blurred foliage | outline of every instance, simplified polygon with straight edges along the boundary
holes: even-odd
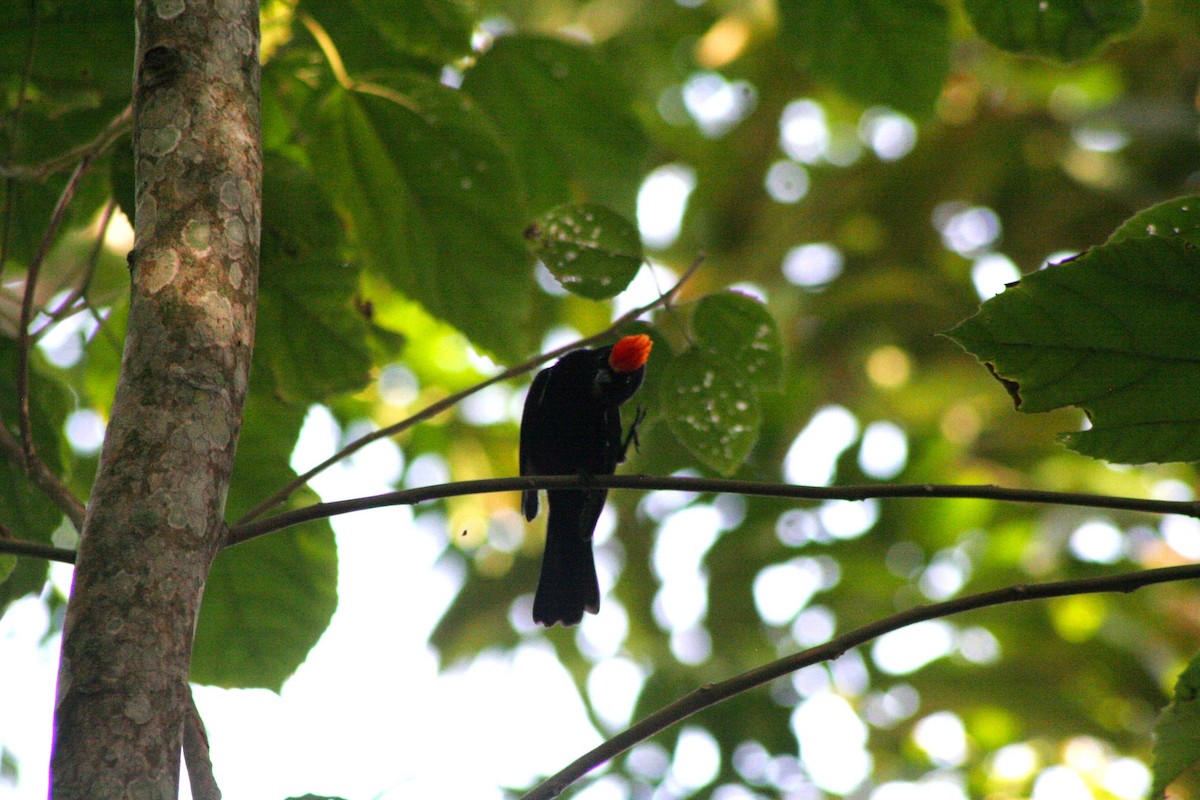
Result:
[[[1064,448],[1055,439],[1093,414],[1094,429],[1067,437],[1071,448],[1132,461],[1194,459],[1196,205],[1177,198],[1200,194],[1200,13],[1186,0],[1065,2],[894,0],[510,0],[268,1],[263,3],[264,232],[256,367],[229,504],[231,522],[294,475],[287,462],[310,404],[324,403],[345,429],[389,425],[483,378],[495,360],[517,364],[569,332],[587,336],[610,325],[614,306],[567,293],[536,265],[523,234],[549,208],[594,203],[640,221],[660,290],[703,252],[707,260],[673,305],[626,329],[656,338],[641,402],[651,412],[627,471],[719,473],[766,481],[968,483],[1190,499],[1197,475],[1188,463],[1117,469]],[[615,584],[599,612],[628,618],[617,652],[646,675],[635,714],[645,714],[691,690],[918,603],[1009,584],[1179,563],[1200,553],[1200,528],[1191,520],[979,501],[796,504],[772,499],[611,492],[618,527],[598,550]],[[823,697],[858,715],[872,760],[861,794],[891,781],[948,782],[969,796],[1026,797],[1043,768],[1065,764],[1100,797],[1132,797],[1105,769],[1127,755],[1148,762],[1152,722],[1200,637],[1194,587],[1174,584],[1132,594],[990,609],[925,630],[943,643],[900,647],[912,659],[900,667],[881,642],[697,716],[721,749],[720,769],[700,787],[680,786],[636,751],[613,766],[632,796],[709,794],[732,782],[769,797],[813,787],[822,743],[796,722]],[[0,183],[4,263],[0,264],[0,414],[15,432],[12,353],[23,281],[67,172],[34,181],[21,172],[89,141],[129,102],[132,0],[77,4],[36,0],[0,9]],[[108,411],[120,361],[122,257],[130,242],[119,217],[99,250],[97,218],[112,196],[129,212],[134,184],[127,139],[92,166],[42,267],[37,304],[62,322],[34,358],[35,437],[49,466],[85,495],[97,457],[57,435],[71,410]],[[231,549],[215,564],[196,641],[196,678],[224,685],[278,687],[321,634],[336,604],[336,553],[327,523]],[[543,525],[513,525],[517,495],[446,501],[446,560],[466,563],[467,580],[432,637],[445,664],[544,638],[583,689],[601,653],[580,632],[534,630],[527,620]],[[507,408],[485,417],[459,408],[396,437],[408,464],[444,464],[452,480],[515,474],[517,382],[488,401]],[[1030,363],[992,348],[1018,327],[1021,297],[1041,301],[1042,338],[1069,332],[1083,349],[1117,336],[1083,373],[1076,359]],[[11,464],[0,465],[0,521],[16,536],[46,542],[60,521]],[[1169,432],[1118,451],[1087,445],[1149,398]],[[1036,274],[997,300],[956,336],[1020,388],[1027,415],[976,361],[943,336],[1020,273]],[[616,221],[598,240],[617,260],[588,265],[586,286],[625,285],[631,243]],[[44,586],[44,564],[0,562],[0,604]],[[951,718],[961,726],[955,749],[923,732]],[[1149,373],[1163,380],[1123,396],[1105,393]],[[1168,742],[1169,768],[1181,771],[1195,751]],[[670,753],[680,732],[668,731],[652,745]],[[1138,359],[1165,359],[1180,365],[1155,371]],[[1104,244],[1059,268],[1038,269]]]

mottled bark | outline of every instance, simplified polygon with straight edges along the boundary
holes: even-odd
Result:
[[[254,326],[260,215],[258,4],[249,0],[138,0],[134,116],[137,201],[135,250],[131,256],[132,294],[123,361],[100,467],[88,506],[65,625],[56,705],[51,797],[58,798],[167,798],[177,796],[193,632],[204,582],[221,537],[224,504],[247,385]]]

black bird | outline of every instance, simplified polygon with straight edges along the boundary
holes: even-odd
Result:
[[[536,375],[525,402],[520,435],[520,475],[612,475],[624,457],[643,415],[639,410],[626,438],[622,436],[620,406],[634,395],[642,382],[652,342],[645,334],[624,337],[612,346],[571,351]],[[560,622],[567,626],[579,623],[584,612],[597,613],[599,606],[599,591],[592,550],[593,532],[606,499],[606,489],[585,490],[551,490],[547,492],[550,510],[540,578],[534,602],[533,620],[548,627]],[[523,492],[523,511],[528,521],[538,514],[538,492],[531,490]]]

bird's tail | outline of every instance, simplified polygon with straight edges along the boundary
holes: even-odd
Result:
[[[606,493],[570,491],[549,492],[550,508],[541,572],[533,607],[533,620],[548,627],[560,622],[567,626],[579,624],[585,611],[595,614],[599,608],[599,589],[592,548],[592,534]]]

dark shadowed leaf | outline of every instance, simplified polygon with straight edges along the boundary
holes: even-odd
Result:
[[[601,202],[624,214],[633,215],[648,145],[640,124],[632,112],[630,95],[620,84],[612,70],[597,59],[593,49],[561,40],[527,35],[500,37],[466,74],[462,87],[489,113],[514,151],[531,207],[535,213],[567,202]]]
[[[948,71],[950,46],[949,15],[944,5],[936,0],[782,0],[779,4],[781,35],[785,44],[796,49],[804,68],[831,80],[842,92],[865,104],[884,104],[906,113],[929,113],[939,93]]]
[[[1150,794],[1151,798],[1161,798],[1169,785],[1186,772],[1194,768],[1200,758],[1200,658],[1194,658],[1176,681],[1174,698],[1171,704],[1163,713],[1155,726],[1154,737],[1153,787]]]
[[[1061,61],[1072,61],[1090,56],[1115,37],[1128,32],[1140,21],[1144,10],[1142,0],[1089,0],[1083,3],[1076,0],[965,0],[964,6],[979,34],[993,45],[1012,52],[1051,58]]]

